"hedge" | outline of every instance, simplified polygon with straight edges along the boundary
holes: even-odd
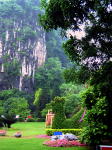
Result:
[[[54,132],[59,132],[57,131],[64,133],[64,134],[67,133],[71,133],[75,135],[79,135],[82,130],[83,129],[46,129],[46,134],[50,136],[53,135]]]

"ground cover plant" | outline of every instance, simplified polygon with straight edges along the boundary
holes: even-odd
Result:
[[[39,122],[40,123],[35,122],[31,123],[32,122],[27,122],[23,123],[17,123],[13,124],[11,129],[6,129],[7,131],[7,136],[5,137],[0,136],[0,150],[30,150],[52,150],[50,149],[55,150],[55,149],[58,150],[66,150],[66,148],[62,147],[56,148],[54,147],[50,148],[52,147],[48,147],[42,144],[44,143],[44,142],[48,140],[49,139],[40,138],[36,138],[36,135],[45,134],[45,129],[44,131],[45,125],[46,124]],[[17,138],[13,137],[14,133],[18,131],[21,131],[23,136],[22,138]],[[75,147],[75,150],[88,150],[88,148],[86,147]],[[74,147],[70,147],[69,149],[68,147],[67,150],[74,150]]]

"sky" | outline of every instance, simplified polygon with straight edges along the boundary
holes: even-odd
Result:
[[[67,34],[69,38],[72,34],[72,36],[76,36],[78,40],[79,39],[80,39],[85,36],[84,25],[81,25],[80,28],[82,30],[78,31],[69,30],[68,29]]]

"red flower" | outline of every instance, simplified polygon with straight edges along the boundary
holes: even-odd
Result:
[[[28,118],[32,118],[32,116],[30,115],[28,116],[26,117]]]

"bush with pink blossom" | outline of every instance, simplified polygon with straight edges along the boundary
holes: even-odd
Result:
[[[80,146],[86,146],[86,144],[83,144],[76,140],[70,141],[64,139],[62,140],[47,141],[42,144],[49,146],[50,147],[67,147]]]

